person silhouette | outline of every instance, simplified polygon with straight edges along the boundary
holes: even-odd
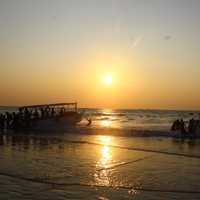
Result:
[[[186,136],[187,132],[185,128],[185,123],[182,118],[180,121],[180,128],[181,134],[184,138]]]
[[[189,134],[194,134],[195,132],[195,120],[193,118],[189,120],[188,129]]]

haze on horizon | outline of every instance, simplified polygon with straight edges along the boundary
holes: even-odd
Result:
[[[199,56],[200,48],[200,0],[194,0],[83,0],[45,0],[41,1],[27,0],[0,0],[0,24],[1,28],[0,37],[0,105],[17,105],[74,101],[78,101],[80,107],[132,108],[188,109],[200,109],[200,60]],[[108,85],[102,79],[108,76]]]

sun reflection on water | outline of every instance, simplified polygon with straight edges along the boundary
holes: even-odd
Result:
[[[107,166],[109,166],[112,162],[113,158],[112,151],[111,147],[108,145],[112,145],[113,144],[112,139],[112,137],[108,136],[97,136],[97,140],[103,145],[100,149],[99,156],[100,156],[98,161],[97,162],[96,167],[97,169],[94,175],[96,183],[102,185],[110,185],[110,173],[107,169],[106,171]]]
[[[110,147],[106,146],[103,146],[101,149],[101,154],[102,156],[100,160],[101,167],[106,167],[106,163],[107,165],[108,163],[111,159],[112,157],[111,156],[111,152]]]
[[[98,142],[99,142],[103,145],[108,146],[109,145],[113,145],[113,137],[104,135],[100,135],[96,136]]]
[[[111,123],[112,122],[108,120],[105,120],[101,121],[101,126],[104,127],[110,127]]]
[[[105,168],[108,163],[109,165],[109,163],[112,159],[112,153],[110,145],[112,145],[113,144],[112,137],[108,136],[97,136],[97,140],[103,145],[100,150],[100,158],[98,163],[100,168],[104,167]]]

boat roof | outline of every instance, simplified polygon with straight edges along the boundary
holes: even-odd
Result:
[[[71,106],[69,105],[73,106],[77,106],[77,102],[72,102],[68,103],[60,103],[48,104],[34,105],[25,106],[19,107],[19,109],[32,108],[37,108],[50,107],[65,106]]]

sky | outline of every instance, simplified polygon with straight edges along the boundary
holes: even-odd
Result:
[[[200,30],[200,0],[194,0],[63,0],[0,0],[0,105],[22,105],[77,101],[80,107],[109,108],[179,109],[200,110]],[[112,78],[112,84],[106,84],[102,79],[109,74]]]

